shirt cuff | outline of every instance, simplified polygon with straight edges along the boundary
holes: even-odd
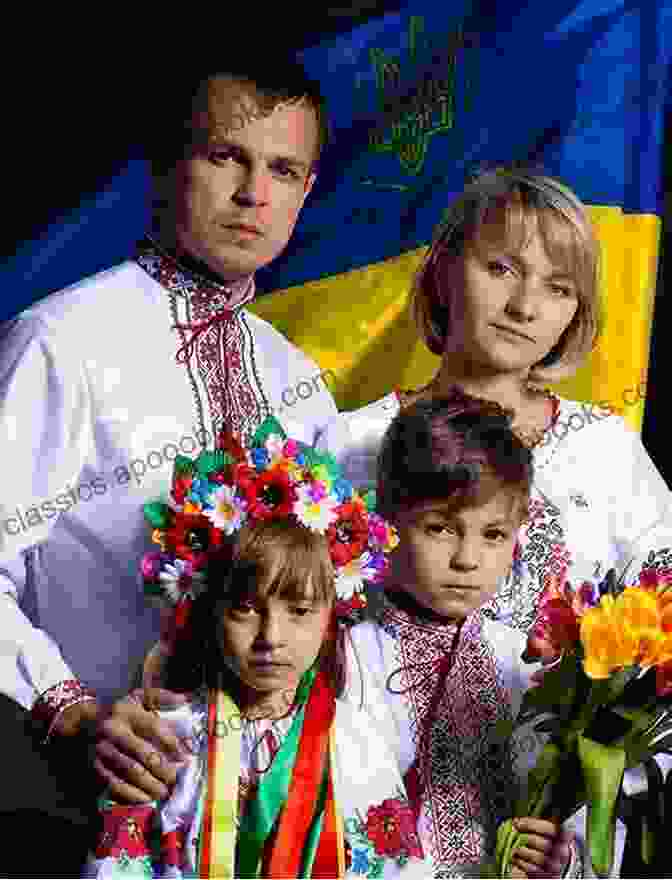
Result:
[[[563,880],[570,880],[570,878],[584,878],[584,868],[581,848],[575,838],[569,843],[570,851],[570,860],[563,874]]]
[[[83,702],[96,701],[96,696],[94,692],[82,685],[78,679],[68,679],[60,682],[42,693],[33,706],[31,713],[32,718],[38,728],[46,732],[43,742],[47,743],[52,735],[55,724],[62,713],[70,707]]]

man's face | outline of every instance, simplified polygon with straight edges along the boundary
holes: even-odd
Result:
[[[175,232],[178,249],[203,262],[223,280],[234,280],[250,274],[273,259],[285,248],[305,199],[316,179],[311,169],[317,156],[318,128],[316,113],[306,101],[272,106],[252,85],[219,75],[210,80],[195,104],[193,117],[194,143],[189,157],[178,162],[172,177]]]
[[[454,501],[429,501],[416,505],[397,516],[395,523],[399,531],[400,543],[391,557],[390,586],[407,592],[421,605],[438,614],[457,621],[462,620],[492,597],[510,568],[520,520],[520,499],[504,488],[487,499],[476,499],[474,505],[456,508]]]

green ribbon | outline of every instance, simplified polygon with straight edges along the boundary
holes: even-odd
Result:
[[[257,789],[256,795],[248,804],[239,826],[237,854],[237,878],[258,878],[264,847],[287,800],[305,715],[305,706],[318,670],[315,665],[304,674],[297,690],[295,699],[301,706],[279,750],[276,754],[269,769],[264,773]],[[313,828],[310,828],[308,851],[311,845]],[[311,866],[315,855],[313,851],[310,861]],[[318,811],[322,803],[322,799],[318,804]]]

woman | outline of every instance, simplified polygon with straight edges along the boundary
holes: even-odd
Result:
[[[416,277],[412,292],[412,308],[422,338],[430,351],[441,356],[439,371],[426,387],[412,392],[394,392],[362,409],[333,418],[319,441],[337,456],[348,478],[356,485],[374,485],[376,458],[382,434],[400,409],[417,400],[443,396],[456,386],[468,394],[498,403],[511,414],[513,429],[534,452],[535,477],[529,520],[520,532],[514,570],[491,603],[489,613],[525,631],[533,621],[536,602],[547,577],[566,571],[570,580],[601,580],[610,567],[636,577],[642,567],[671,568],[672,524],[670,492],[635,435],[615,413],[561,398],[543,389],[544,383],[573,375],[597,342],[601,323],[598,289],[599,248],[584,206],[568,188],[545,176],[500,169],[479,175],[451,207]]]

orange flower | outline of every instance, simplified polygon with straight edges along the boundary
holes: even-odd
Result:
[[[604,595],[599,605],[586,611],[580,621],[580,635],[585,651],[584,668],[587,675],[593,679],[606,678],[614,671],[633,665],[648,667],[663,664],[672,659],[672,635],[663,629],[663,619],[671,617],[672,609],[666,595],[635,587],[628,587],[618,596]]]

